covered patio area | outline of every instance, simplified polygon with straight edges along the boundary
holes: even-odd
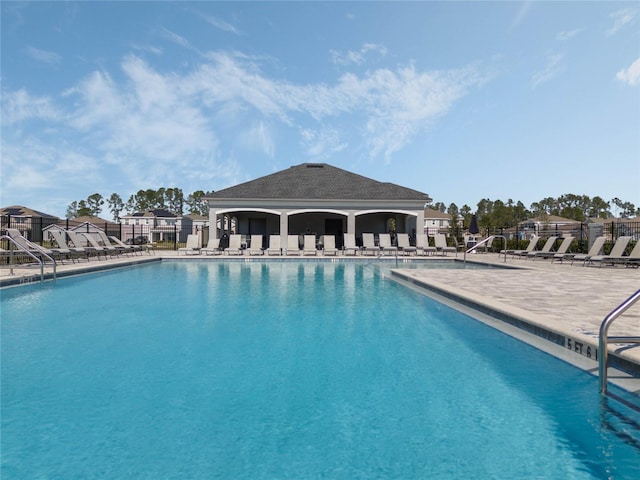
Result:
[[[424,206],[431,200],[427,194],[386,182],[381,182],[337,168],[327,164],[306,163],[207,195],[210,213],[210,225],[221,225],[209,235],[218,235],[223,238],[233,233],[247,236],[261,234],[265,243],[270,235],[280,235],[282,244],[286,244],[287,235],[314,235],[320,247],[324,235],[334,235],[337,247],[342,248],[343,233],[354,233],[357,239],[361,239],[362,233],[407,233],[415,236],[417,226],[424,224]]]

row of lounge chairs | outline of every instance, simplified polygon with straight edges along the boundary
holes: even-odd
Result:
[[[143,246],[126,244],[116,237],[107,235],[104,231],[99,230],[88,233],[71,230],[53,229],[48,231],[57,247],[46,248],[31,242],[16,229],[10,228],[5,230],[12,241],[18,247],[15,254],[30,254],[45,259],[50,259],[63,263],[68,260],[74,263],[84,258],[89,261],[91,257],[100,258],[112,258],[119,255],[134,255],[143,253]]]
[[[623,255],[633,237],[627,236],[622,236],[617,239],[608,255],[602,254],[606,240],[604,236],[597,237],[589,250],[586,254],[568,252],[574,239],[572,236],[563,237],[560,246],[554,251],[554,247],[560,237],[552,236],[547,238],[541,250],[535,250],[540,238],[533,234],[526,249],[520,250],[502,250],[500,254],[510,255],[514,258],[538,259],[536,258],[551,259],[552,263],[575,262],[582,262],[582,266],[622,265],[636,267],[640,266],[640,240],[636,242],[635,246],[628,255]]]
[[[334,235],[324,235],[322,247],[316,245],[316,235],[304,235],[302,249],[299,244],[299,235],[288,235],[286,246],[281,245],[281,235],[269,235],[269,244],[268,248],[263,248],[263,235],[251,235],[248,247],[244,248],[242,244],[242,234],[230,234],[228,247],[224,248],[220,247],[220,239],[216,238],[210,239],[206,247],[200,248],[198,235],[188,235],[186,245],[178,249],[177,254],[194,255],[242,255],[246,253],[253,256],[264,255],[274,256],[285,255],[311,255],[315,256],[321,253],[325,255],[337,255],[340,251],[336,246]],[[455,253],[457,256],[457,248],[447,245],[446,238],[443,234],[438,234],[433,237],[433,246],[429,245],[428,236],[419,233],[416,238],[416,245],[411,245],[408,234],[404,233],[397,234],[397,245],[393,245],[390,234],[378,233],[378,244],[375,243],[375,237],[373,233],[362,233],[362,246],[356,245],[355,235],[347,232],[344,236],[344,245],[341,252],[345,255],[429,255]]]

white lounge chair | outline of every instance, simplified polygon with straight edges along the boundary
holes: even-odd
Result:
[[[594,241],[587,254],[581,253],[570,253],[558,254],[554,255],[552,262],[558,261],[561,263],[565,260],[570,260],[572,265],[574,261],[582,261],[584,265],[589,258],[597,255],[601,255],[606,239],[606,236],[598,236]]]
[[[56,259],[62,261],[63,255],[70,259],[71,252],[67,249],[51,249],[45,248],[30,241],[25,237],[21,233],[18,229],[12,228],[7,228],[6,230],[9,237],[23,249],[28,251],[33,255],[40,257],[45,263],[48,256],[55,262]]]
[[[528,259],[531,259],[538,255],[542,255],[551,253],[551,250],[555,244],[558,238],[557,236],[551,236],[547,238],[547,239],[541,250],[536,250],[529,252],[525,255],[521,255]]]
[[[207,241],[207,246],[200,250],[201,254],[208,255],[221,255],[222,251],[220,248],[220,238],[209,238],[208,243]]]
[[[563,238],[562,242],[556,251],[548,251],[530,252],[529,257],[530,259],[532,256],[533,260],[539,258],[554,258],[558,254],[562,255],[566,253],[571,245],[574,239],[572,236],[567,236]]]
[[[406,233],[397,233],[397,242],[399,251],[404,255],[411,255],[411,253],[417,254],[417,248],[410,245],[409,235]]]
[[[277,235],[270,235],[269,238],[269,246],[267,249],[267,254],[270,255],[282,255],[281,243],[279,234],[275,234]]]
[[[264,251],[262,247],[263,237],[261,234],[252,234],[250,241],[250,246],[248,250],[249,255],[263,255]]]
[[[501,250],[499,254],[512,255],[513,257],[518,256],[526,255],[532,251],[536,248],[539,237],[533,233],[530,238],[529,243],[525,249],[509,249]]]
[[[587,266],[598,264],[601,266],[604,264],[611,263],[613,258],[623,257],[624,252],[632,237],[628,236],[620,236],[616,241],[611,251],[608,255],[598,255],[591,257],[587,260]]]
[[[110,249],[99,244],[96,240],[91,233],[83,232],[78,232],[78,235],[86,240],[86,241],[97,253],[99,258],[100,254],[103,254],[106,260],[108,254],[112,258],[115,252],[116,254],[115,249]]]
[[[351,233],[344,233],[343,238],[344,242],[343,249],[345,255],[349,255],[349,252],[353,252],[353,255],[357,255],[360,249],[356,244],[355,238],[355,234]]]
[[[66,238],[67,234],[66,231],[54,228],[49,230],[49,234],[53,237],[59,248],[63,248],[69,250],[72,261],[81,256],[88,258],[87,252],[84,248],[72,246],[67,242]]]
[[[335,246],[335,236],[333,235],[324,235],[323,252],[324,255],[337,255],[338,251],[338,250]]]
[[[374,233],[363,233],[363,252],[366,256],[370,254],[372,255],[376,254],[380,252],[380,247],[375,245]]]
[[[288,235],[287,242],[287,246],[285,250],[285,254],[288,255],[300,255],[301,252],[299,248],[299,236],[297,235]]]
[[[229,238],[229,243],[228,247],[224,250],[227,255],[243,255],[244,253],[242,246],[242,234],[231,234]]]
[[[115,244],[128,249],[134,254],[138,251],[142,256],[142,246],[133,244],[130,245],[123,242],[118,238],[114,236],[109,236],[109,237]]]
[[[66,230],[66,233],[75,248],[82,248],[87,254],[87,259],[89,259],[89,255],[93,254],[99,258],[101,254],[104,254],[106,259],[106,254],[102,248],[96,248],[92,246],[86,238],[82,235],[73,230]]]
[[[188,234],[185,247],[178,248],[177,253],[180,256],[180,252],[184,252],[186,256],[187,255],[200,255],[200,249],[199,238],[197,234]]]
[[[446,236],[439,233],[434,236],[435,247],[437,252],[445,256],[449,252],[455,253],[457,257],[457,251],[456,247],[450,246],[447,245]]]
[[[304,235],[303,255],[317,255],[316,239],[315,235]]]
[[[380,233],[379,236],[379,246],[383,254],[387,253],[392,254],[397,254],[398,248],[392,245],[391,240],[390,234],[386,233]]]
[[[423,233],[416,233],[416,255],[429,255],[434,254],[438,251],[435,246],[430,246],[427,235]]]
[[[111,242],[105,231],[98,229],[96,232],[99,238],[102,243],[108,250],[115,251],[120,254],[133,253],[132,249],[128,248],[130,246],[122,246],[118,244],[114,245]]]
[[[622,265],[636,267],[636,268],[640,266],[640,240],[636,240],[635,245],[629,254],[630,255],[617,257],[615,256],[610,256],[604,261],[613,265]]]

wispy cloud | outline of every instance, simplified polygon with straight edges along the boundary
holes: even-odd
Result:
[[[185,72],[162,73],[138,56],[129,55],[120,62],[124,80],[106,71],[95,71],[59,96],[65,103],[57,103],[55,99],[31,96],[27,91],[3,92],[2,126],[35,120],[30,126],[41,140],[30,143],[17,127],[2,137],[3,155],[3,185],[22,184],[18,177],[31,179],[31,191],[39,185],[38,175],[48,164],[55,165],[70,161],[87,164],[98,179],[107,172],[136,187],[154,188],[172,181],[186,190],[206,187],[215,189],[233,171],[234,177],[240,177],[234,158],[237,152],[251,151],[272,159],[280,147],[275,139],[287,136],[280,129],[295,134],[306,155],[317,159],[348,151],[367,153],[374,160],[393,161],[393,156],[446,113],[472,89],[486,81],[487,76],[475,67],[446,71],[419,71],[412,65],[396,69],[379,69],[362,74],[346,73],[330,85],[320,83],[296,84],[269,77],[263,72],[258,59],[226,52],[211,52],[203,63]],[[72,175],[58,167],[48,169],[47,181],[59,184],[63,188],[73,183]],[[5,162],[5,152],[14,152],[15,162]],[[18,158],[39,158],[37,162],[23,164]],[[77,198],[85,195],[81,187],[73,184]]]
[[[563,31],[557,34],[556,39],[560,41],[565,41],[570,39],[574,37],[579,34],[582,30],[583,29],[573,29],[571,30]]]
[[[190,47],[189,41],[185,38],[178,34],[167,29],[163,27],[160,27],[160,31],[162,36],[168,40],[178,45],[186,48]]]
[[[335,128],[324,128],[320,127],[319,129],[300,129],[301,144],[307,155],[316,160],[321,160],[329,158],[332,155],[346,149],[348,144],[339,130]]]
[[[548,55],[547,59],[547,63],[544,69],[536,72],[532,75],[531,82],[532,87],[535,88],[540,85],[549,81],[562,72],[562,61],[565,55],[557,53]]]
[[[355,51],[339,52],[341,51],[331,50],[329,52],[332,63],[342,66],[346,66],[354,64],[357,65],[362,65],[370,54],[376,54],[380,57],[386,56],[387,50],[384,46],[371,43],[365,43],[359,50]]]
[[[616,77],[619,80],[632,86],[640,85],[640,58],[632,63],[628,68],[617,72]]]
[[[58,53],[44,50],[36,48],[32,46],[27,46],[26,51],[29,56],[36,61],[48,64],[54,64],[59,62],[63,59]]]
[[[223,20],[213,16],[207,15],[202,14],[201,16],[207,23],[216,28],[222,31],[235,34],[236,35],[241,35],[241,33],[236,27],[229,23]]]
[[[618,10],[610,14],[610,18],[613,20],[613,24],[610,28],[606,30],[605,35],[610,36],[614,35],[617,33],[623,28],[628,25],[632,25],[634,23],[638,13],[637,9],[628,8],[624,9]]]
[[[36,119],[43,120],[52,120],[56,121],[61,118],[61,114],[53,104],[52,100],[48,97],[36,96],[31,95],[24,88],[16,91],[2,91],[2,126],[9,126],[22,122]]]

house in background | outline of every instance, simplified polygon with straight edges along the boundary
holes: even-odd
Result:
[[[57,224],[61,218],[21,206],[0,207],[0,229],[13,228],[19,230],[21,234],[29,240],[35,242],[43,242],[42,230],[48,226]]]
[[[141,237],[145,237],[147,242],[185,242],[188,234],[194,233],[193,223],[193,219],[188,216],[183,216],[175,214],[165,209],[154,209],[144,212],[121,215],[122,241],[132,241]]]
[[[448,234],[451,227],[452,217],[448,214],[435,209],[425,208],[424,211],[424,233],[428,235],[433,235],[437,233],[443,233]]]

